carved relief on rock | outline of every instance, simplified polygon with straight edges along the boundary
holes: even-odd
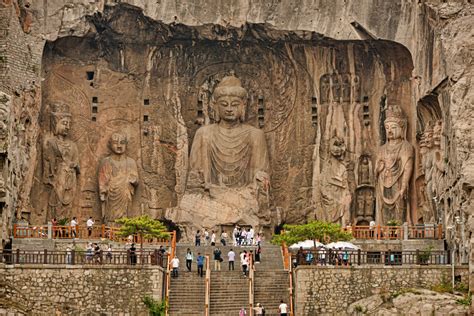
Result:
[[[377,154],[376,172],[377,180],[377,195],[376,220],[380,223],[384,224],[391,220],[396,220],[401,223],[406,221],[410,222],[411,215],[409,205],[409,183],[412,175],[414,162],[414,148],[406,139],[406,135],[407,120],[401,108],[397,105],[391,105],[386,111],[386,117],[384,124],[387,136],[387,142],[379,148]]]
[[[138,169],[135,160],[127,156],[125,153],[127,149],[127,136],[121,133],[113,133],[109,140],[109,147],[112,153],[108,156],[102,159],[99,168],[98,174],[99,192],[102,210],[102,215],[104,223],[110,223],[121,217],[127,216],[131,216],[132,204],[135,188],[138,184]]]
[[[77,177],[80,172],[77,144],[67,138],[71,127],[71,114],[67,105],[61,104],[53,104],[51,107],[51,123],[53,135],[45,138],[43,145],[43,182],[47,187],[48,191],[48,208],[49,218],[59,218],[70,217],[74,199],[77,189]]]
[[[434,196],[439,197],[443,193],[442,191],[445,186],[444,179],[446,168],[444,154],[441,148],[441,142],[443,127],[442,120],[437,120],[433,128],[433,148],[432,155],[431,180],[431,184],[430,186]]]
[[[369,154],[364,154],[359,158],[359,162],[357,166],[357,182],[355,210],[355,223],[359,225],[368,225],[370,221],[374,220],[375,200],[374,183],[373,179],[372,164],[371,158]]]
[[[429,124],[427,125],[421,136],[419,144],[421,158],[419,166],[419,172],[422,176],[417,179],[417,201],[418,205],[417,212],[417,221],[420,223],[434,223],[436,217],[434,212],[435,206],[433,191],[433,180],[432,176],[433,172],[433,127]]]

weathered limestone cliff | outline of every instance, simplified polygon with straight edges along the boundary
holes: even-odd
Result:
[[[198,228],[219,228],[239,222],[249,224],[246,216],[235,217],[234,209],[240,200],[259,226],[269,230],[284,222],[302,222],[310,218],[362,224],[374,219],[383,222],[392,219],[412,223],[443,223],[447,239],[461,262],[468,262],[474,239],[474,217],[472,188],[474,183],[473,129],[473,5],[468,1],[246,1],[87,1],[4,1],[0,2],[0,122],[0,157],[2,169],[2,239],[9,235],[12,221],[22,216],[39,225],[54,216],[67,217],[72,215],[102,217],[110,205],[117,205],[122,215],[146,213],[156,217],[166,217],[190,232]],[[199,129],[219,123],[213,92],[221,80],[232,73],[240,79],[247,94],[242,122],[263,131],[269,156],[269,168],[234,190],[231,202],[216,203],[220,190],[227,194],[230,180],[222,178],[229,166],[246,169],[252,144],[243,140],[241,161],[226,161],[223,166],[209,154],[212,170],[218,170],[212,187],[198,170],[199,193],[189,186],[189,153]],[[118,150],[128,163],[113,162],[109,171],[101,168],[103,160]],[[104,170],[107,185],[99,188],[99,170]],[[125,141],[117,150],[111,138]],[[216,133],[210,144],[219,144],[220,134]],[[111,137],[118,130],[124,137]]]

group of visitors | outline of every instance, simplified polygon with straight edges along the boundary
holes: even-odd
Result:
[[[280,316],[287,316],[288,314],[288,305],[282,300],[281,300],[279,305],[278,310]],[[266,314],[266,309],[261,305],[263,304],[257,303],[255,307],[253,309],[255,313],[256,316],[262,316]],[[239,316],[245,316],[247,315],[246,308],[242,307],[239,312]]]
[[[237,225],[233,228],[232,237],[232,243],[234,247],[239,246],[253,246],[260,245],[263,235],[259,233],[255,234],[253,227],[247,228],[243,228]],[[206,246],[210,245],[215,246],[217,242],[217,236],[215,231],[213,229],[210,233],[206,228],[202,233],[199,229],[195,235],[195,246],[201,246],[201,241]],[[228,233],[223,230],[221,232],[219,241],[222,246],[226,246],[229,242],[229,237]]]
[[[301,246],[293,260],[293,266],[302,265],[318,264],[321,265],[350,265],[350,255],[348,251],[341,248],[339,249],[326,249],[322,247],[317,248],[315,251],[309,250],[304,250]]]

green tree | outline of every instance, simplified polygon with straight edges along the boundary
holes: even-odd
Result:
[[[286,224],[283,226],[284,230],[283,234],[274,235],[271,242],[280,245],[285,242],[288,246],[295,243],[309,239],[315,242],[318,241],[327,243],[335,241],[348,241],[352,239],[352,234],[343,230],[339,224],[330,223],[322,221],[312,221],[306,224],[294,225]]]
[[[138,235],[140,238],[140,244],[142,250],[143,248],[143,240],[150,238],[157,238],[168,239],[170,238],[170,234],[167,230],[166,226],[161,222],[157,220],[151,218],[147,215],[140,216],[131,218],[124,217],[117,220],[115,222],[122,225],[119,230],[118,235],[125,237],[132,235]]]

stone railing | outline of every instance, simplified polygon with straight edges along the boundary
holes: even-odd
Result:
[[[4,262],[9,265],[37,264],[48,265],[129,265],[154,265],[166,267],[167,255],[157,250],[151,251],[138,249],[134,251],[129,250],[125,251],[83,251],[69,250],[65,251],[37,250],[23,250],[17,249],[14,251],[3,251]]]
[[[333,250],[320,248],[313,250],[305,250],[301,252],[291,254],[292,258],[292,266],[295,267],[299,265],[337,265],[341,266],[362,265],[401,265],[405,264],[416,265],[446,265],[451,264],[450,255],[450,251],[415,250],[417,251],[372,251],[350,250]]]
[[[407,225],[395,226],[385,226],[377,225],[375,226],[348,226],[344,228],[345,231],[350,232],[355,239],[371,240],[369,239],[378,240],[397,240],[420,239],[443,239],[443,232],[442,225],[419,225],[411,226]]]
[[[13,238],[26,239],[31,238],[38,239],[105,239],[117,242],[131,242],[149,244],[162,244],[171,247],[173,256],[176,243],[176,231],[169,232],[170,236],[170,239],[149,238],[145,238],[142,240],[139,235],[134,235],[127,237],[123,237],[118,234],[120,228],[101,225],[92,226],[91,231],[84,226],[54,226],[50,224],[41,226],[23,226],[14,224],[13,227]]]

